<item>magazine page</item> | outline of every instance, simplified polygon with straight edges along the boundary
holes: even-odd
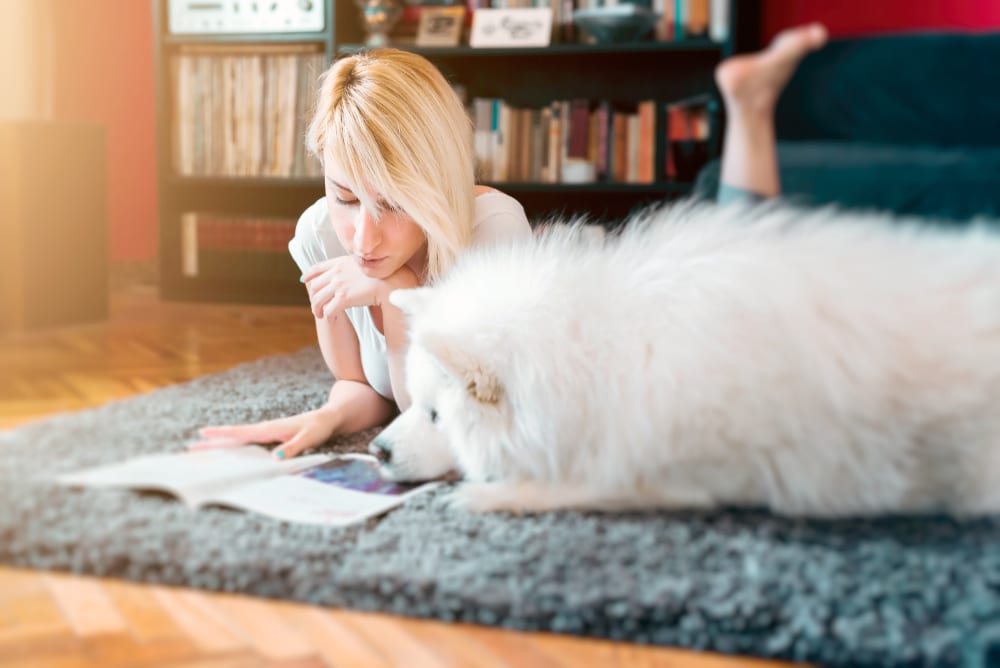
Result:
[[[254,512],[287,522],[335,526],[343,526],[381,514],[411,497],[434,488],[439,484],[435,482],[412,484],[395,483],[381,478],[377,461],[373,456],[361,454],[345,454],[292,475],[274,477],[227,489],[203,499],[203,503],[217,504]]]
[[[285,461],[277,461],[266,448],[255,446],[147,455],[121,462],[57,476],[55,481],[62,485],[92,487],[109,487],[160,490],[173,494],[189,505],[194,506],[205,498],[233,486],[303,470],[330,460],[332,456],[321,454],[300,457]]]

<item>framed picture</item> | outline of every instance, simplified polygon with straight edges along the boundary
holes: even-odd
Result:
[[[466,10],[464,6],[425,6],[421,9],[416,42],[416,46],[456,46],[460,43],[463,24]]]
[[[473,13],[470,46],[475,47],[542,47],[550,45],[553,16],[551,7],[533,8],[493,9],[476,9]]]

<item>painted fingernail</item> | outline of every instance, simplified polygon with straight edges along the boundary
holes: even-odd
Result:
[[[275,457],[276,455],[277,459],[281,460],[285,459],[285,452],[282,450],[276,450],[275,453]]]
[[[300,276],[299,281],[304,284],[305,282],[304,276]]]

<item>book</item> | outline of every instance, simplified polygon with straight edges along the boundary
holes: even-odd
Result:
[[[252,512],[291,523],[344,527],[384,513],[416,495],[432,489],[441,483],[434,482],[407,484],[384,480],[380,475],[378,460],[367,454],[315,454],[278,462],[264,447],[251,445],[241,447],[146,455],[120,462],[56,476],[55,481],[65,486],[146,490],[170,493],[193,510],[211,505]]]

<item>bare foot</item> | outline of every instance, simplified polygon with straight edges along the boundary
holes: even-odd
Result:
[[[826,28],[817,22],[781,31],[766,49],[755,53],[730,57],[719,65],[715,72],[716,81],[728,108],[741,108],[755,112],[768,112],[772,110],[781,92],[800,62],[807,54],[820,48],[826,43],[828,36]]]

